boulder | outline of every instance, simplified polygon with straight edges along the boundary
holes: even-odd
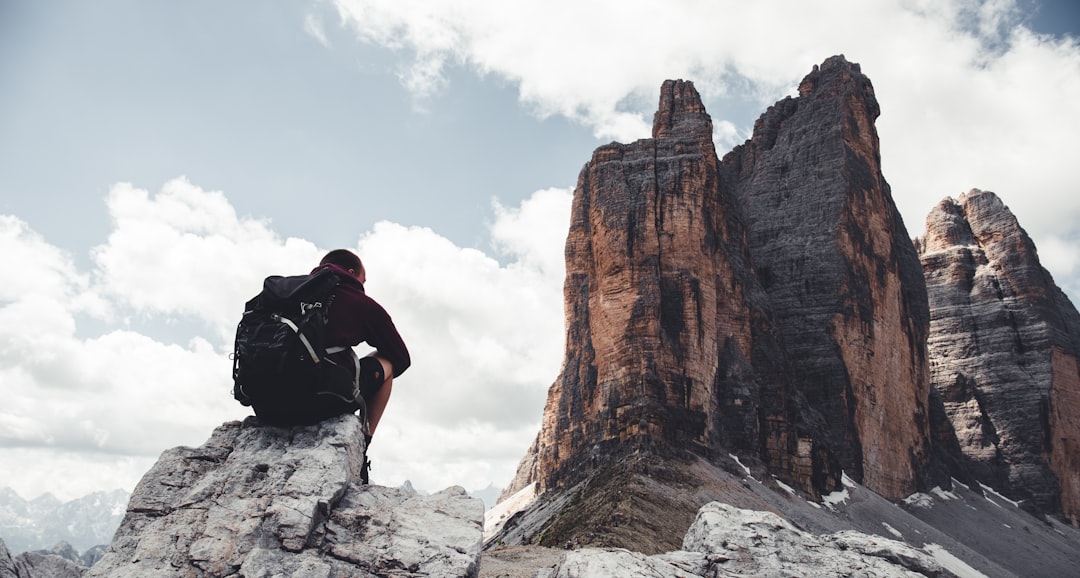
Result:
[[[702,507],[685,537],[682,550],[650,556],[621,549],[586,549],[569,552],[555,571],[555,578],[586,576],[593,578],[676,578],[746,576],[800,576],[841,577],[852,576],[903,577],[948,575],[931,555],[898,541],[851,531],[819,536],[798,529],[774,513],[742,509],[718,502],[712,502]]]

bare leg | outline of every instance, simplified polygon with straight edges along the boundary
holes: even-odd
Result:
[[[388,402],[392,390],[393,374],[393,368],[391,363],[387,360],[378,356],[374,356],[382,365],[384,374],[386,378],[367,403],[368,418],[370,430],[369,434],[374,435],[375,431]]]

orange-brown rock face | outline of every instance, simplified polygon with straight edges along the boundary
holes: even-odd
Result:
[[[711,121],[690,82],[665,82],[651,139],[600,147],[578,177],[566,250],[567,341],[563,371],[550,390],[541,430],[511,489],[539,480],[541,491],[558,488],[637,450],[672,456],[688,452],[711,459],[732,452],[758,457],[775,475],[815,495],[836,489],[843,471],[889,498],[902,498],[917,490],[929,459],[928,386],[925,345],[928,316],[921,266],[880,172],[874,120],[879,112],[869,81],[843,57],[833,57],[803,80],[799,98],[779,102],[758,121],[752,139],[719,162],[713,146]]]
[[[687,451],[707,456],[723,447],[748,450],[758,447],[759,424],[759,390],[752,364],[757,329],[765,323],[760,301],[764,298],[750,274],[740,221],[718,192],[718,162],[712,142],[712,124],[691,82],[665,82],[651,138],[628,145],[614,143],[598,149],[581,173],[573,201],[572,220],[566,246],[567,271],[565,294],[568,333],[563,371],[550,392],[537,445],[542,488],[556,487],[620,456],[641,449],[663,453]],[[782,410],[785,400],[780,392],[770,403]]]
[[[956,200],[946,198],[928,215],[926,233],[917,243],[925,271],[932,315],[929,349],[933,384],[940,390],[967,466],[977,478],[1014,499],[1029,500],[1045,511],[1062,512],[1076,524],[1080,519],[1080,370],[1080,316],[1040,263],[1033,243],[1005,205],[992,193],[974,190]]]
[[[888,498],[902,498],[916,490],[930,460],[927,402],[929,394],[925,341],[928,325],[926,295],[919,262],[880,169],[878,138],[873,124],[879,112],[872,86],[856,65],[833,56],[802,81],[798,98],[780,101],[758,120],[752,139],[723,158],[723,168],[746,215],[751,257],[769,297],[799,391],[828,424],[825,439],[814,440],[834,453],[847,474]]]

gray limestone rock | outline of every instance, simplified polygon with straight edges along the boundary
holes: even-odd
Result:
[[[36,552],[26,552],[13,556],[1,538],[0,540],[0,578],[79,578],[84,575],[86,568],[58,555]]]
[[[246,577],[443,576],[476,576],[481,548],[483,504],[456,487],[427,497],[406,491],[358,484],[365,448],[359,420],[351,414],[306,427],[280,428],[262,426],[256,418],[222,424],[200,448],[179,447],[166,451],[136,487],[121,526],[105,555],[86,575],[119,578],[222,576]]]
[[[788,359],[797,374],[798,390],[825,421],[825,435],[799,436],[808,448],[829,450],[845,473],[890,499],[900,499],[926,484],[930,456],[928,418],[929,385],[925,342],[930,318],[921,266],[882,172],[879,142],[874,122],[880,113],[873,86],[857,64],[835,55],[816,67],[800,84],[798,97],[780,100],[756,121],[752,138],[722,158],[722,180],[740,201],[748,232],[748,242],[754,267],[769,296]],[[814,458],[814,474],[819,480],[825,468],[838,481],[837,465]],[[817,487],[826,493],[839,486],[837,481],[830,487]]]
[[[586,549],[569,553],[556,571],[556,578],[589,577],[593,578],[620,577],[678,578],[744,576],[805,576],[834,577],[849,576],[903,577],[948,575],[932,556],[898,541],[851,531],[819,536],[800,530],[774,513],[742,509],[718,502],[712,502],[702,507],[684,540],[683,550],[660,555],[648,556],[619,549]]]
[[[928,344],[932,382],[941,393],[944,409],[956,433],[962,455],[958,457],[978,479],[1016,500],[1025,500],[1042,511],[1061,512],[1076,525],[1080,516],[1080,315],[1040,263],[1035,246],[1013,214],[995,194],[975,189],[957,199],[943,199],[927,217],[926,232],[916,243],[925,272],[932,315]]]
[[[17,578],[14,560],[9,550],[3,540],[0,538],[0,578]]]
[[[60,556],[35,552],[25,552],[14,557],[15,575],[19,578],[81,578],[87,569]]]

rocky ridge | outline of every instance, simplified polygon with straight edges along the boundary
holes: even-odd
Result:
[[[1080,562],[1080,531],[1053,519],[1040,519],[989,489],[954,483],[952,491],[937,487],[898,502],[890,501],[845,477],[842,489],[815,500],[774,479],[762,468],[751,468],[732,460],[719,467],[704,460],[667,466],[657,457],[641,456],[629,459],[629,466],[611,474],[616,483],[606,484],[595,477],[565,490],[536,496],[534,503],[510,518],[487,546],[481,576],[552,577],[561,563],[566,569],[587,565],[589,576],[688,576],[702,570],[672,567],[667,555],[683,551],[678,558],[696,558],[703,550],[724,555],[723,563],[704,570],[722,576],[799,575],[815,576],[845,568],[867,568],[882,562],[866,551],[845,563],[831,554],[835,537],[856,535],[865,543],[881,543],[883,549],[913,550],[932,557],[942,569],[939,576],[988,577],[1070,576]],[[700,510],[683,523],[671,517],[672,501],[724,504],[721,525],[728,534],[688,548],[684,536],[700,515]],[[576,526],[570,533],[552,521],[551,510],[581,510],[606,506],[617,509],[608,528]],[[533,560],[532,572],[510,573],[505,563],[493,565],[488,574],[488,559]],[[642,523],[662,527],[673,540],[663,545],[629,540],[646,540],[655,533],[639,527]],[[624,540],[625,547],[597,546],[601,534]],[[645,522],[631,519],[623,505],[646,510]],[[807,570],[804,561],[816,559],[822,568]],[[783,524],[753,522],[765,519],[783,519]],[[672,475],[682,475],[679,485],[671,481]],[[565,549],[567,540],[573,545],[575,555]],[[567,559],[550,557],[561,550]],[[517,544],[548,544],[549,548]]]
[[[838,56],[827,59],[802,80],[797,95],[774,104],[757,120],[752,138],[722,158],[726,186],[739,201],[748,232],[751,261],[768,295],[787,359],[797,377],[797,389],[825,424],[823,436],[800,435],[797,443],[782,443],[773,450],[801,455],[799,444],[809,447],[809,459],[818,462],[815,451],[828,451],[845,473],[890,499],[899,499],[931,484],[926,337],[930,318],[920,263],[881,171],[879,140],[873,121],[881,114],[871,82],[856,65]],[[836,488],[816,482],[799,484],[807,490],[829,491]],[[815,472],[828,466],[814,463]]]
[[[761,377],[754,363],[778,352],[762,301],[766,298],[747,266],[749,256],[741,223],[728,217],[735,213],[733,199],[716,194],[720,179],[710,120],[692,83],[667,81],[662,89],[661,106],[655,117],[652,138],[626,145],[615,143],[599,148],[579,176],[566,246],[567,270],[565,288],[567,335],[564,369],[550,391],[534,453],[522,465],[523,477],[515,486],[538,482],[542,493],[577,481],[589,470],[637,450],[676,455],[687,451],[704,455],[723,446],[756,451],[760,436],[757,412],[780,416],[774,421],[784,424],[786,382]],[[770,364],[764,370],[767,377],[784,374]]]
[[[702,506],[686,535],[681,550],[650,556],[626,550],[583,550],[570,552],[555,571],[556,578],[615,576],[693,577],[758,576],[769,575],[839,577],[862,575],[882,577],[941,576],[946,574],[941,565],[928,553],[915,549],[900,541],[853,531],[844,531],[826,535],[817,535],[802,531],[774,513],[741,509],[717,501]]]
[[[12,551],[20,552],[50,548],[61,542],[66,542],[79,551],[85,551],[95,546],[107,544],[122,519],[128,493],[122,490],[107,492],[95,492],[74,500],[62,501],[47,493],[31,500],[25,500],[8,487],[0,488],[0,535]]]

